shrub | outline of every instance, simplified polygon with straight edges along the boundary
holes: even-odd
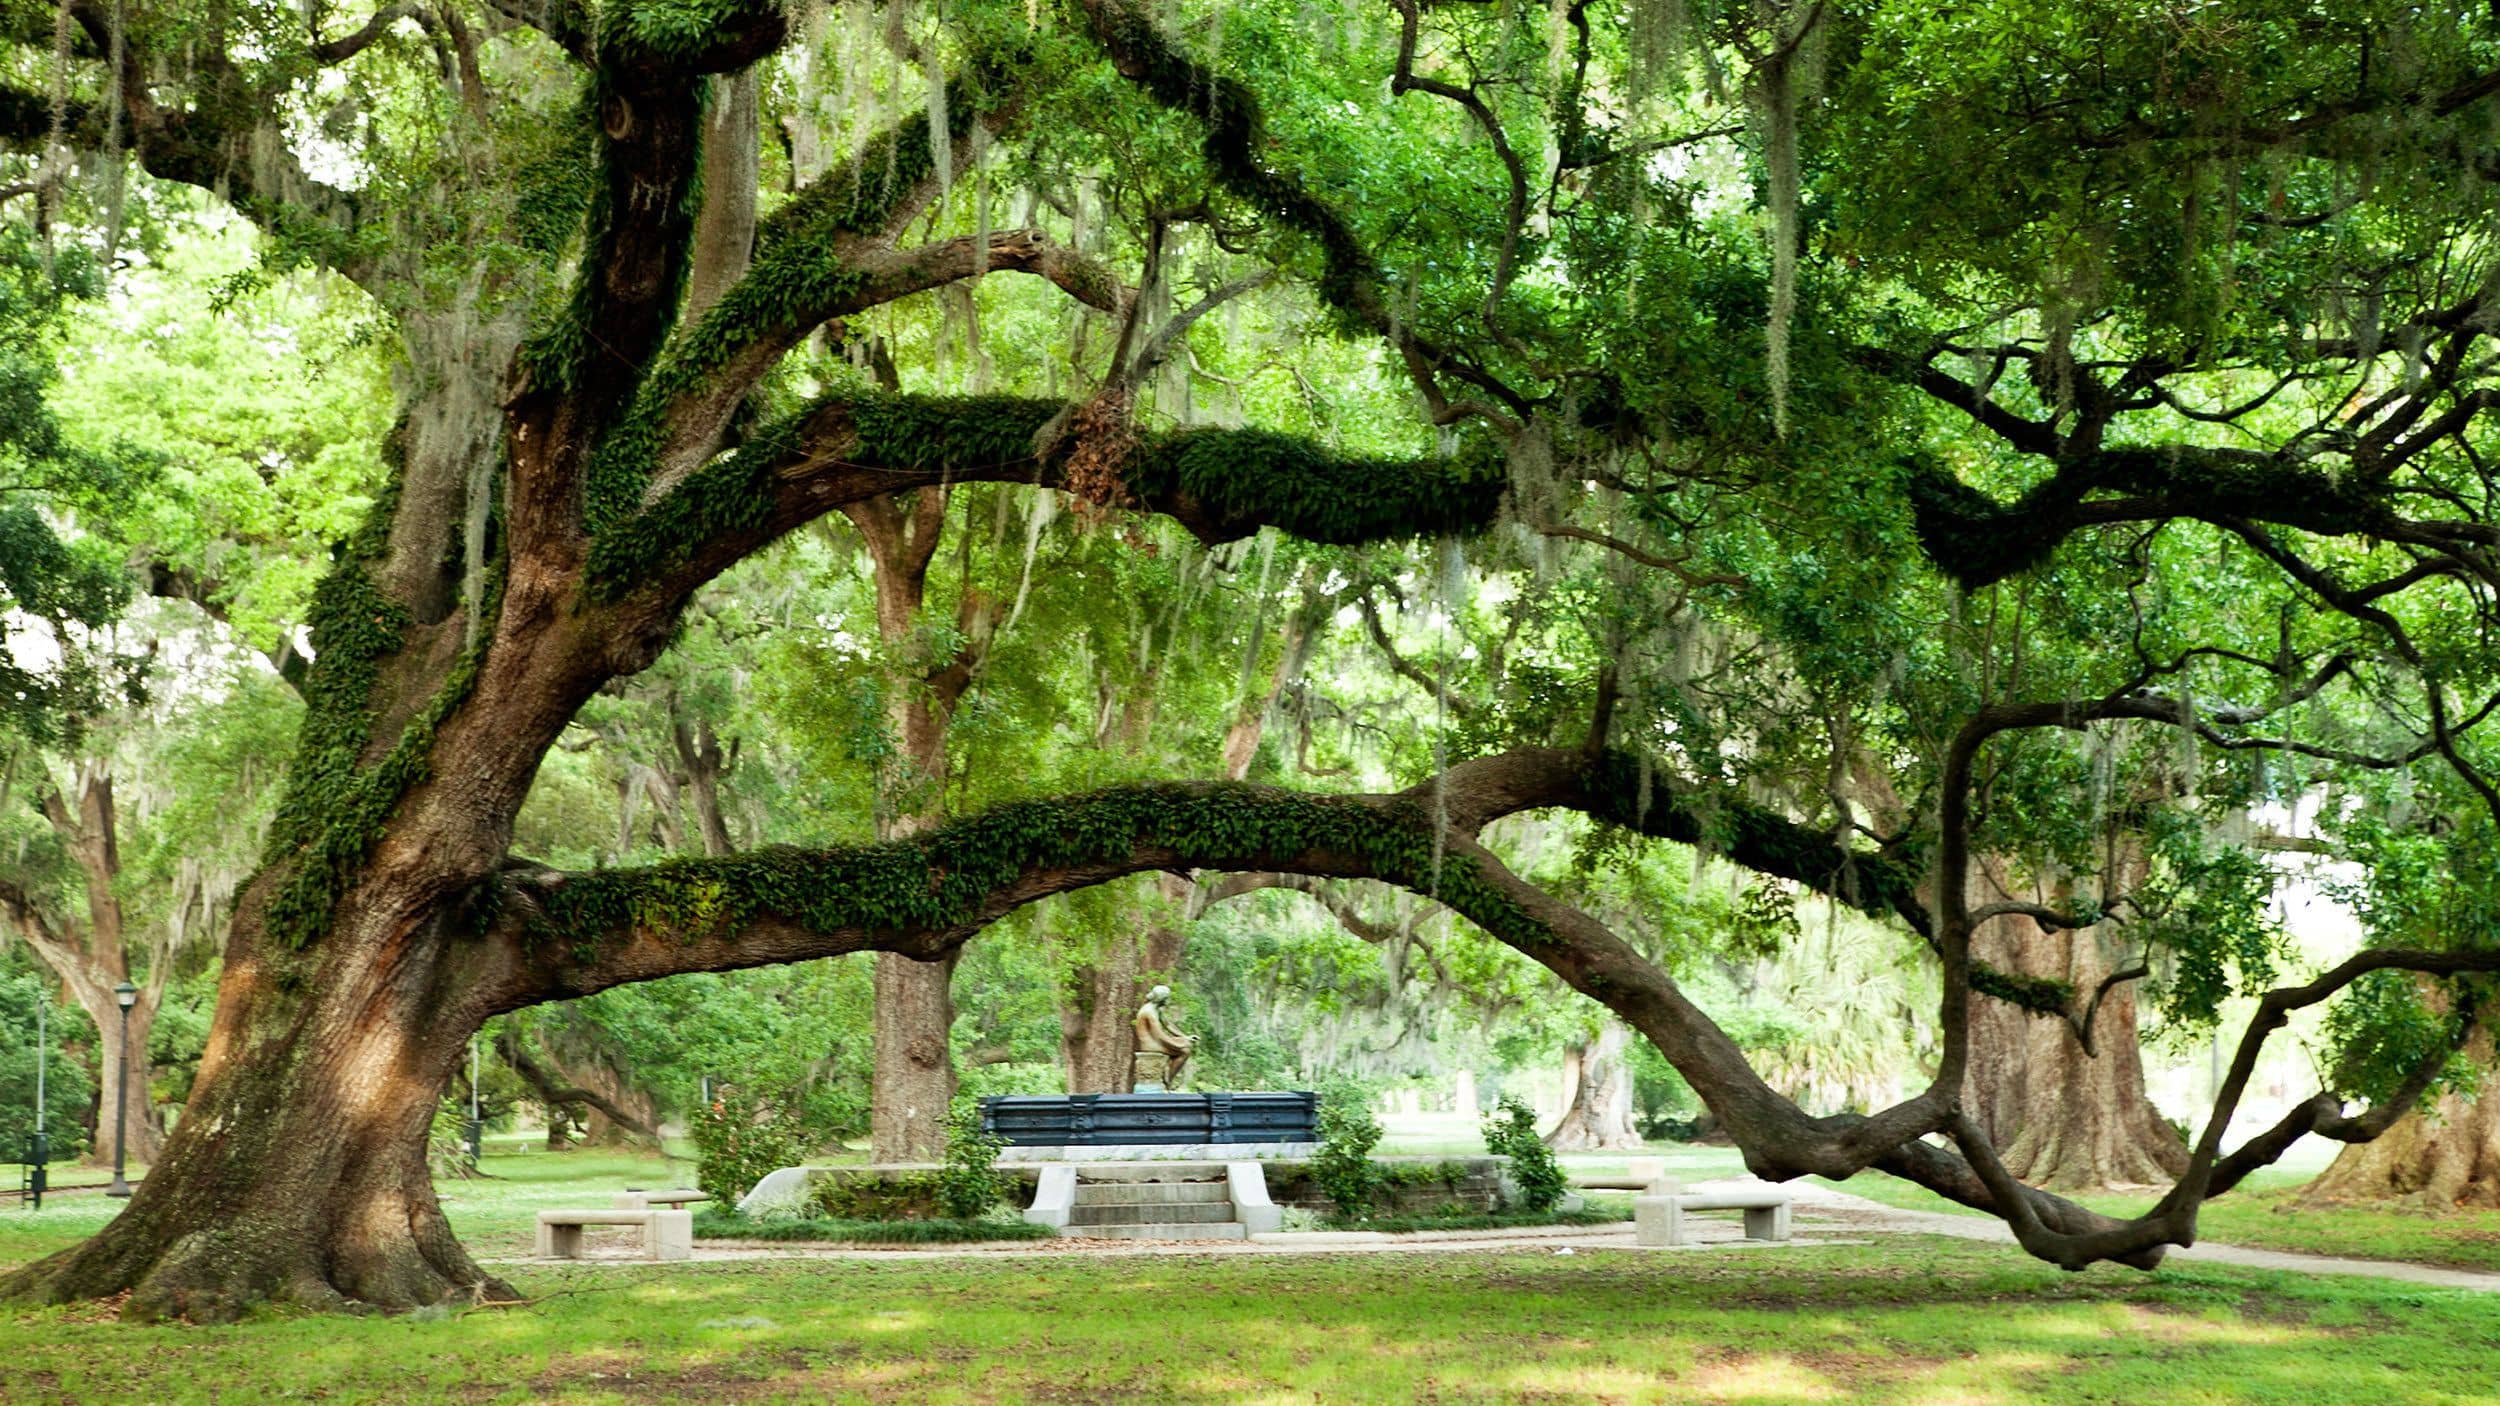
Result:
[[[1588,1226],[1617,1224],[1624,1218],[1615,1212],[1582,1209],[1574,1211],[1484,1213],[1463,1208],[1427,1215],[1387,1214],[1370,1221],[1367,1228],[1387,1234],[1407,1234],[1436,1231],[1476,1231],[1555,1226]]]
[[[721,1207],[734,1206],[766,1173],[799,1163],[814,1143],[797,1114],[781,1101],[762,1096],[750,1097],[730,1086],[717,1086],[713,1103],[698,1110],[689,1129],[697,1152],[697,1185]]]
[[[1383,1180],[1381,1168],[1369,1156],[1384,1132],[1370,1110],[1367,1094],[1358,1088],[1340,1086],[1323,1094],[1317,1116],[1318,1143],[1312,1162],[1312,1177],[1319,1190],[1336,1206],[1339,1219],[1357,1221],[1368,1218]]]
[[[822,1241],[893,1245],[1041,1239],[1055,1235],[1051,1228],[1017,1221],[945,1219],[865,1220],[809,1218],[751,1218],[730,1210],[703,1209],[695,1214],[693,1228],[697,1239],[737,1239],[779,1241]]]
[[[816,1217],[840,1221],[896,1221],[937,1219],[941,1213],[940,1174],[937,1170],[881,1171],[840,1170],[811,1177],[811,1201]]]
[[[1511,1179],[1520,1187],[1522,1204],[1532,1213],[1550,1213],[1568,1191],[1568,1179],[1536,1132],[1534,1111],[1507,1094],[1484,1119],[1483,1130],[1488,1152],[1508,1158]]]
[[[982,1129],[977,1100],[963,1098],[956,1100],[948,1119],[946,1159],[937,1179],[937,1198],[949,1216],[961,1219],[976,1219],[1006,1197],[1009,1179],[999,1172],[998,1161],[1005,1144]]]

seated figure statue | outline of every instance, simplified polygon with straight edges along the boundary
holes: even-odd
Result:
[[[1152,989],[1133,1021],[1137,1066],[1148,1067],[1157,1061],[1163,1065],[1161,1085],[1167,1091],[1177,1091],[1180,1086],[1180,1075],[1197,1042],[1196,1038],[1170,1029],[1163,1022],[1159,1009],[1171,999],[1168,986],[1158,985]]]

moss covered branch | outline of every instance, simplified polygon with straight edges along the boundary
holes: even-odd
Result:
[[[1144,785],[1006,805],[903,841],[832,849],[781,849],[571,875],[523,867],[506,877],[505,925],[547,987],[516,992],[534,1001],[678,971],[753,965],[876,948],[939,957],[1006,912],[1038,898],[1146,870],[1253,872],[1372,878],[1428,892],[1500,939],[1529,950],[1552,939],[1547,925],[1467,866],[1446,863],[1450,844],[1502,816],[1535,809],[1568,808],[1660,836],[1711,845],[1730,859],[1816,888],[1871,913],[1903,913],[1922,921],[1905,867],[1880,855],[1839,856],[1829,839],[1740,801],[1654,784],[1645,799],[1631,758],[1531,747],[1461,763],[1436,782],[1397,793],[1333,796],[1228,782]]]
[[[828,398],[758,430],[740,449],[693,474],[643,512],[609,525],[594,542],[588,580],[594,598],[613,601],[640,590],[677,597],[795,526],[865,498],[944,482],[997,481],[1060,487],[1067,483],[1067,451],[1036,455],[1035,436],[1066,409],[1060,402],[1025,398],[845,395]],[[1343,544],[1480,530],[1495,520],[1505,481],[1499,466],[1489,461],[1348,457],[1306,440],[1259,430],[1196,429],[1147,439],[1121,469],[1122,483],[1135,506],[1172,516],[1204,541],[1232,541],[1269,525],[1310,541]]]
[[[925,120],[915,115],[877,132],[848,162],[820,177],[757,228],[754,263],[700,317],[675,330],[599,442],[587,470],[583,514],[594,535],[627,521],[706,460],[737,407],[764,375],[816,328],[835,319],[995,267],[1039,273],[1069,287],[1116,299],[1117,284],[1092,263],[1031,232],[994,238],[987,249],[943,246],[903,254],[889,244],[898,227],[929,202],[941,184]],[[1015,85],[993,65],[950,82],[946,113],[954,160],[965,160],[977,128],[1004,122]],[[557,384],[574,385],[582,350],[566,343],[582,336],[592,312],[582,305],[548,330],[534,375]],[[602,210],[593,209],[593,233],[611,222]]]

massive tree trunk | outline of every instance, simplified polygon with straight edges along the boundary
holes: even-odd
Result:
[[[1594,1038],[1566,1049],[1567,1092],[1564,1113],[1543,1141],[1555,1151],[1601,1151],[1641,1147],[1642,1140],[1633,1125],[1630,1070],[1627,1054],[1629,1034],[1618,1022],[1608,1021]]]
[[[1072,1093],[1119,1093],[1132,1091],[1133,1034],[1124,1015],[1139,988],[1137,943],[1122,936],[1091,962],[1074,967],[1064,979],[1059,1012],[1062,1063],[1067,1089]]]
[[[453,1294],[510,1295],[457,1244],[437,1204],[424,1150],[435,1103],[464,1060],[475,1020],[461,1016],[459,942],[446,925],[421,915],[432,906],[409,876],[363,885],[363,940],[334,941],[314,955],[286,950],[263,935],[271,879],[248,888],[229,943],[217,1012],[187,1115],[123,1213],[93,1240],[12,1276],[8,1288],[58,1301],[130,1291],[129,1313],[222,1320],[265,1298],[320,1308],[355,1302],[404,1306],[438,1302]]]
[[[2146,1093],[2133,982],[2111,987],[2090,1025],[2094,1048],[2087,1052],[2067,1022],[2026,1012],[2009,1003],[1985,999],[1974,1004],[1969,1022],[1970,1060],[1965,1096],[1969,1114],[1996,1146],[2012,1174],[2034,1185],[2079,1190],[2169,1184],[2188,1167],[2188,1149],[2178,1133],[2155,1109]],[[2065,982],[2075,991],[2078,1008],[2088,1005],[2114,967],[2100,929],[2046,931],[2030,917],[2010,913],[1982,926],[1973,939],[1973,957],[2011,975]],[[2004,899],[2043,902],[2038,886],[2013,882],[2002,861],[1982,864],[1982,903]],[[2139,863],[2119,883],[2141,879]]]
[[[2477,1031],[2464,1052],[2483,1072],[2483,1089],[2476,1099],[2446,1094],[2428,1112],[2412,1110],[2374,1141],[2346,1146],[2331,1165],[2304,1189],[2302,1199],[2316,1204],[2397,1203],[2431,1211],[2500,1207],[2500,1061],[2495,1061],[2493,1037],[2487,1027]]]
[[[874,1065],[871,1108],[871,1157],[879,1163],[937,1161],[945,1154],[945,1121],[958,1084],[950,1047],[954,1010],[951,993],[954,957],[926,962],[893,952],[880,952],[874,957]]]

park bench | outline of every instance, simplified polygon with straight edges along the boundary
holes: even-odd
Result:
[[[683,1210],[690,1203],[709,1200],[709,1195],[698,1190],[679,1188],[675,1189],[629,1189],[618,1194],[611,1203],[618,1209],[646,1209],[652,1207]]]
[[[1682,1216],[1689,1211],[1742,1210],[1748,1240],[1784,1241],[1791,1238],[1791,1197],[1787,1191],[1774,1187],[1747,1187],[1688,1192],[1666,1175],[1662,1159],[1638,1158],[1629,1160],[1627,1173],[1616,1176],[1574,1176],[1570,1185],[1579,1190],[1629,1190],[1636,1193],[1633,1200],[1637,1242],[1644,1246],[1679,1246],[1688,1243],[1683,1232]]]
[[[692,1246],[692,1214],[684,1210],[616,1207],[604,1209],[541,1211],[537,1218],[536,1254],[543,1259],[580,1259],[585,1226],[632,1226],[641,1230],[644,1258],[661,1261],[690,1259]]]
[[[1576,1190],[1596,1190],[1646,1192],[1672,1191],[1675,1187],[1666,1178],[1664,1159],[1655,1158],[1634,1158],[1628,1160],[1626,1172],[1618,1176],[1576,1175],[1570,1179],[1570,1186]]]
[[[1657,1247],[1684,1245],[1683,1215],[1693,1211],[1742,1210],[1746,1239],[1761,1241],[1788,1241],[1791,1237],[1791,1196],[1786,1190],[1774,1187],[1753,1187],[1687,1192],[1662,1179],[1645,1193],[1634,1197],[1636,1240],[1639,1245]]]

